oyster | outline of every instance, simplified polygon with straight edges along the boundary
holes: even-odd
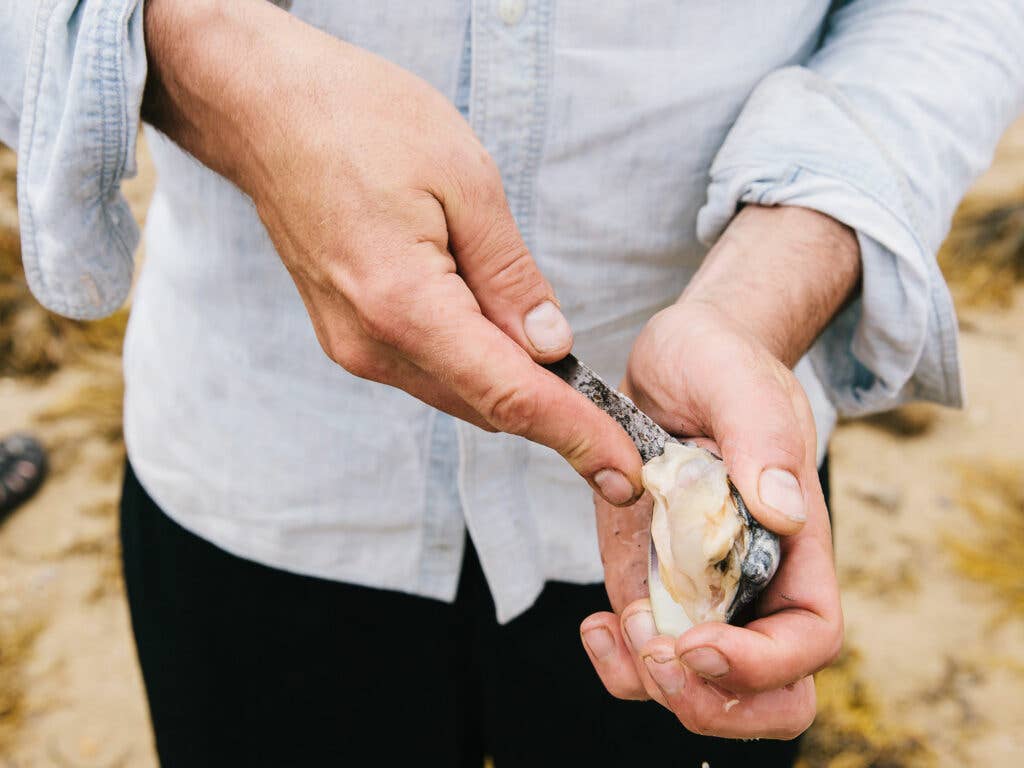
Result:
[[[779,538],[762,527],[752,518],[739,494],[728,479],[723,461],[701,448],[672,441],[666,443],[664,453],[646,463],[643,469],[643,481],[654,500],[651,534],[649,586],[652,611],[658,632],[677,637],[695,624],[710,621],[733,621],[774,576],[780,557]]]

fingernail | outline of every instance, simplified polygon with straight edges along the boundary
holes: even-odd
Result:
[[[683,654],[681,658],[682,662],[700,676],[708,678],[720,678],[729,672],[729,664],[723,655],[715,649],[710,647],[701,647],[689,651]]]
[[[572,335],[571,328],[561,311],[550,301],[545,301],[537,306],[527,313],[524,319],[524,330],[531,344],[540,352],[554,351],[568,347],[571,343]]]
[[[593,481],[597,486],[601,496],[613,505],[622,505],[631,501],[635,494],[632,486],[623,474],[616,469],[602,469],[593,475]]]
[[[674,695],[680,692],[685,686],[685,673],[683,667],[675,657],[659,658],[648,656],[643,659],[651,676],[665,694]]]
[[[596,659],[602,660],[611,655],[615,649],[615,643],[609,631],[602,627],[592,629],[588,630],[583,633],[583,640],[589,650]]]
[[[792,521],[801,523],[806,521],[806,515],[803,495],[799,484],[795,476],[788,471],[776,468],[762,470],[759,481],[759,495],[762,503],[776,510]]]
[[[625,630],[631,646],[635,652],[639,653],[646,643],[657,635],[657,629],[651,611],[639,610],[625,619]]]

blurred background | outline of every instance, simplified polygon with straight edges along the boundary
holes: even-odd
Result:
[[[1006,134],[991,168],[965,199],[939,260],[956,298],[969,403],[962,412],[915,404],[883,416],[842,424],[832,443],[833,512],[838,567],[847,625],[847,647],[838,663],[818,676],[819,716],[804,741],[804,765],[840,768],[943,765],[1005,767],[1024,765],[1024,389],[1024,119]],[[98,323],[81,324],[45,312],[30,296],[21,270],[13,154],[0,146],[0,438],[17,429],[35,432],[50,451],[51,475],[36,496],[0,524],[0,768],[155,766],[141,682],[131,640],[119,562],[116,507],[122,463],[120,350],[128,309]],[[142,222],[154,177],[144,146],[140,149],[140,175],[126,187],[135,214]]]

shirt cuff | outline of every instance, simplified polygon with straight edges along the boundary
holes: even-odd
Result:
[[[131,285],[134,252],[140,232],[120,191],[121,180],[136,173],[135,150],[146,71],[141,0],[41,0],[36,11],[26,70],[19,135],[18,188],[23,262],[30,289],[45,307],[66,316],[88,320],[109,314],[124,302]]]
[[[697,234],[708,245],[717,239],[743,203],[801,206],[822,212],[855,229],[861,247],[862,291],[829,325],[807,355],[817,375],[840,415],[854,416],[890,408],[907,400],[924,399],[955,406],[962,405],[963,390],[958,357],[956,316],[949,293],[931,249],[922,241],[908,185],[896,163],[831,83],[807,69],[792,67],[774,72],[755,89],[713,163],[707,202],[698,215]]]

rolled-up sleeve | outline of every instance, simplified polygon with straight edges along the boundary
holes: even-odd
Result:
[[[959,368],[955,311],[935,257],[957,204],[973,178],[987,166],[999,137],[1024,103],[1024,4],[1017,0],[966,3],[955,0],[853,0],[833,11],[818,50],[805,66],[783,68],[769,75],[754,90],[713,163],[707,201],[698,218],[698,234],[707,244],[716,240],[741,204],[794,205],[819,210],[852,227],[858,234],[862,259],[862,288],[858,297],[834,319],[807,355],[838,412],[851,416],[881,410],[914,398],[960,406],[964,388]]]
[[[88,319],[111,313],[124,301],[130,288],[138,228],[120,191],[121,180],[135,173],[135,149],[146,70],[141,0],[0,0],[0,18],[8,20],[0,29],[0,52],[4,65],[0,77],[0,140],[18,150],[18,199],[24,269],[32,292],[47,308],[66,316]]]

